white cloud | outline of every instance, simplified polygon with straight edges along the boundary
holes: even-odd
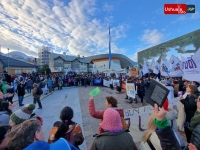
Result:
[[[114,6],[110,4],[105,3],[103,7],[103,10],[106,11],[113,11],[114,10]]]
[[[56,47],[56,51],[65,50],[69,54],[75,55],[80,54],[84,54],[84,56],[100,53],[108,52],[108,23],[94,18],[95,12],[97,10],[95,0],[73,0],[66,4],[60,0],[47,1],[35,0],[20,0],[19,2],[11,1],[0,0],[0,18],[1,22],[0,31],[0,39],[3,51],[5,51],[8,47],[13,50],[17,50],[29,54],[36,56],[38,47],[44,44],[49,46]],[[111,28],[112,42],[112,52],[125,51],[124,49],[120,49],[116,44],[118,40],[125,37],[126,30],[126,25],[121,24]],[[112,8],[110,5],[110,10]]]
[[[163,39],[164,35],[156,29],[150,30],[151,29],[148,29],[144,30],[144,32],[142,36],[140,37],[141,41],[145,43],[145,44],[149,44],[152,45],[157,44]]]

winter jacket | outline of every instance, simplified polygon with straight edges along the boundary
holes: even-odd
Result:
[[[100,119],[100,124],[103,120],[103,115],[105,110],[101,110],[97,111],[95,109],[94,101],[95,100],[91,99],[89,101],[88,107],[89,105],[89,112],[91,116],[95,118]],[[124,118],[124,114],[123,109],[119,109],[115,108],[115,110],[119,112],[121,118]],[[103,130],[99,125],[98,134],[99,134],[103,132]]]
[[[2,82],[0,87],[1,87],[2,92],[5,93],[7,92],[7,84],[4,82]]]
[[[48,87],[52,87],[53,85],[53,80],[49,79],[48,78],[48,82],[47,80]]]
[[[10,117],[7,111],[0,111],[0,125],[3,124],[7,124],[5,125],[9,124]]]
[[[184,108],[186,116],[186,121],[184,122],[190,122],[196,111],[197,109],[196,102],[195,99],[197,98],[192,95],[188,95],[185,99],[179,101],[184,105]]]
[[[191,120],[189,128],[192,132],[196,127],[196,126],[200,125],[200,110],[197,109],[197,110],[194,116]]]
[[[159,130],[156,130],[156,133],[159,139],[160,139],[160,143],[162,148],[162,150],[182,150],[179,144],[173,131],[170,127],[170,126],[163,129]]]
[[[33,81],[30,79],[29,78],[26,82],[27,87],[33,87]]]
[[[21,85],[20,83],[17,88],[18,97],[19,96],[24,96],[25,94],[25,88],[26,84],[23,84],[21,88],[20,84]]]
[[[186,146],[186,144],[183,138],[179,133],[178,131],[178,127],[176,121],[176,120],[178,117],[178,115],[176,111],[174,110],[170,110],[172,111],[168,111],[166,117],[168,118],[169,124],[173,131],[175,132],[176,136],[176,137],[178,141],[181,146],[182,147]]]
[[[33,92],[33,97],[36,98],[40,98],[41,95],[37,95],[36,92],[37,94],[37,89],[40,87],[37,88],[36,86],[34,89],[33,87],[32,94]]]
[[[200,150],[200,142],[199,144],[200,138],[200,125],[198,125],[193,131],[190,141],[190,143],[194,144],[198,150]],[[187,146],[184,150],[189,150]]]
[[[92,145],[90,150],[137,150],[137,148],[135,144],[131,135],[124,130],[120,131],[122,132],[114,133],[104,132],[97,136],[97,137],[94,141]]]

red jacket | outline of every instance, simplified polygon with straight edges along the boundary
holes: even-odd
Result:
[[[101,110],[97,111],[95,109],[94,100],[92,99],[90,99],[88,104],[89,108],[89,112],[91,116],[95,118],[100,119],[100,123],[101,123],[103,119],[103,115],[105,110]],[[124,113],[123,109],[115,108],[114,109],[119,112],[121,118],[124,118]],[[99,125],[98,134],[100,134],[104,131],[103,130]]]

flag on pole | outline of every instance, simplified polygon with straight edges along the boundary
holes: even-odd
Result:
[[[149,74],[149,68],[147,64],[146,60],[144,60],[143,67],[143,75],[147,74],[148,72]]]
[[[109,68],[110,70],[112,60],[111,51],[111,46],[110,39],[111,41],[110,32],[110,24],[109,26]]]
[[[160,69],[160,65],[156,60],[155,65],[153,72],[156,74],[159,74]]]
[[[155,66],[155,62],[154,57],[152,61],[149,69],[154,70]]]
[[[162,59],[161,62],[160,68],[161,66],[160,71],[161,69],[161,75],[164,76],[169,76],[169,72],[170,73],[168,68],[168,64],[167,61],[166,61]]]

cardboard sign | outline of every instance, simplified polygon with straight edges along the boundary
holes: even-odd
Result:
[[[144,98],[150,105],[154,107],[154,104],[157,103],[159,107],[162,107],[164,103],[164,102],[167,98],[167,96],[169,93],[169,89],[160,83],[153,79],[150,85],[147,93]]]
[[[96,88],[92,90],[89,94],[91,97],[95,97],[96,96],[100,93],[100,90],[97,86]]]

